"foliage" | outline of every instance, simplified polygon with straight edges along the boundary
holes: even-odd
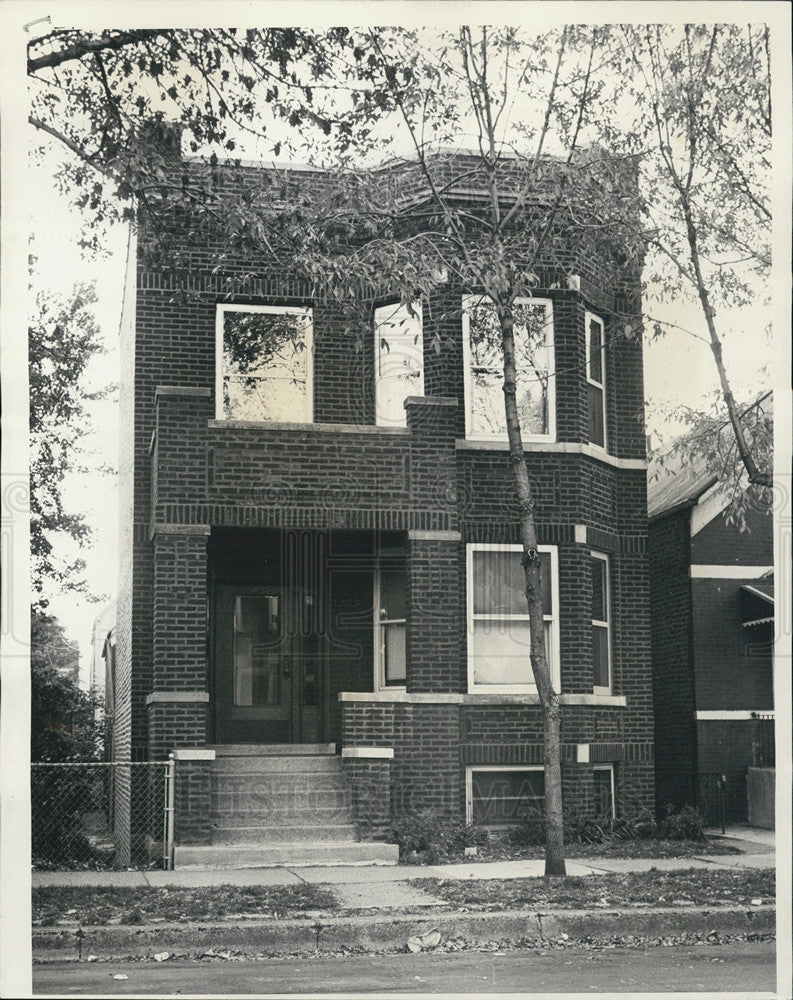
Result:
[[[676,812],[670,804],[666,808],[666,814],[659,827],[660,834],[665,837],[677,840],[704,840],[707,821],[704,815],[697,808],[687,804]]]
[[[96,696],[80,689],[77,683],[78,645],[66,639],[63,627],[56,618],[35,607],[31,616],[31,761],[52,763],[102,760],[104,728],[96,716],[100,703]],[[32,786],[31,807],[32,851],[34,861],[59,864],[80,857],[89,862],[95,853],[88,839],[80,828],[80,818],[86,802],[91,800],[97,778],[86,769],[65,783],[57,768],[37,770]]]
[[[91,285],[79,285],[68,300],[38,290],[28,332],[29,387],[30,407],[29,427],[30,465],[30,521],[33,588],[39,607],[46,608],[45,581],[53,582],[67,589],[84,591],[88,588],[82,576],[84,560],[65,561],[57,555],[57,539],[64,534],[83,546],[91,533],[83,515],[65,510],[62,495],[64,479],[81,453],[81,441],[87,426],[86,403],[103,396],[102,392],[89,392],[84,384],[90,360],[102,351],[93,309],[97,294]],[[31,270],[35,276],[35,260]]]
[[[482,843],[487,839],[487,832],[429,809],[407,813],[399,817],[392,825],[389,831],[389,840],[398,844],[400,860],[419,863],[436,864],[458,858],[464,853],[464,848]]]

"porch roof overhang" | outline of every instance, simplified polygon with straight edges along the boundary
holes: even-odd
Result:
[[[774,622],[774,582],[758,582],[741,586],[740,591],[742,624],[746,627],[751,627]]]

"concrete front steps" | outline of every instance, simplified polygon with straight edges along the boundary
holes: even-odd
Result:
[[[335,744],[217,745],[211,773],[210,845],[176,845],[174,861],[176,869],[260,867],[286,865],[396,864],[398,853],[397,845],[360,841],[352,806],[351,793],[344,780],[341,760],[335,753]]]

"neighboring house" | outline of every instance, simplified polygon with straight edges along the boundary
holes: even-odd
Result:
[[[653,688],[656,742],[656,794],[659,811],[668,804],[698,803],[713,825],[721,821],[722,794],[727,821],[747,820],[747,768],[774,764],[773,644],[774,606],[772,514],[766,509],[750,509],[745,532],[731,522],[726,511],[729,496],[701,461],[668,460],[662,469],[651,467],[648,490],[650,581],[652,625]]]
[[[107,674],[106,645],[111,631],[115,628],[116,618],[116,602],[111,602],[105,606],[95,619],[92,627],[91,644],[91,661],[89,670],[88,687],[104,697],[107,693]]]
[[[132,255],[123,318],[122,426],[126,428],[121,592],[118,616],[115,703],[116,740],[120,758],[177,759],[176,864],[394,858],[392,847],[375,842],[396,815],[423,808],[478,823],[507,824],[543,796],[543,725],[530,667],[516,502],[509,468],[497,355],[490,358],[478,339],[489,310],[450,278],[417,315],[384,300],[355,344],[340,308],[313,300],[307,285],[267,262],[229,261],[217,269],[204,245],[181,243],[182,278]],[[567,809],[599,813],[652,808],[654,788],[641,337],[619,336],[614,311],[638,310],[639,273],[625,273],[618,288],[603,283],[605,249],[582,234],[567,248],[565,268],[548,263],[517,341],[527,357],[519,388],[545,578],[546,630],[555,681],[561,691],[564,795]],[[290,170],[292,183],[316,183],[319,171]],[[237,296],[227,290],[242,271],[256,275]],[[470,177],[465,198],[486,194]],[[263,185],[282,175],[259,168]],[[443,350],[432,349],[437,332],[443,332]]]

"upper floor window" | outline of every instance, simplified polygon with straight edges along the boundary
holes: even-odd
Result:
[[[471,543],[467,548],[468,688],[470,692],[481,691],[508,693],[534,692],[535,687],[530,658],[530,628],[521,545]],[[554,682],[558,684],[558,580],[556,547],[540,546],[546,650]]]
[[[596,693],[609,693],[611,689],[611,650],[610,621],[611,617],[609,559],[604,553],[591,552],[592,594],[593,675],[593,686]]]
[[[586,333],[586,357],[588,404],[588,438],[591,444],[606,449],[606,436],[605,363],[605,345],[603,320],[588,311],[585,315]]]
[[[307,308],[280,306],[224,305],[217,306],[216,331],[216,414],[218,419],[253,421],[312,423],[313,417],[312,312]]]
[[[424,394],[422,315],[420,302],[412,305],[410,311],[405,304],[394,303],[376,309],[374,315],[376,377],[375,382],[375,423],[380,426],[407,426],[404,402],[407,397]]]
[[[465,366],[466,436],[470,439],[506,439],[502,340],[495,305],[489,297],[473,294],[463,299],[463,341]],[[547,299],[529,298],[516,300],[514,308],[514,333],[517,380],[517,409],[524,440],[553,440],[555,436],[555,382],[553,370],[554,347],[552,302]]]

